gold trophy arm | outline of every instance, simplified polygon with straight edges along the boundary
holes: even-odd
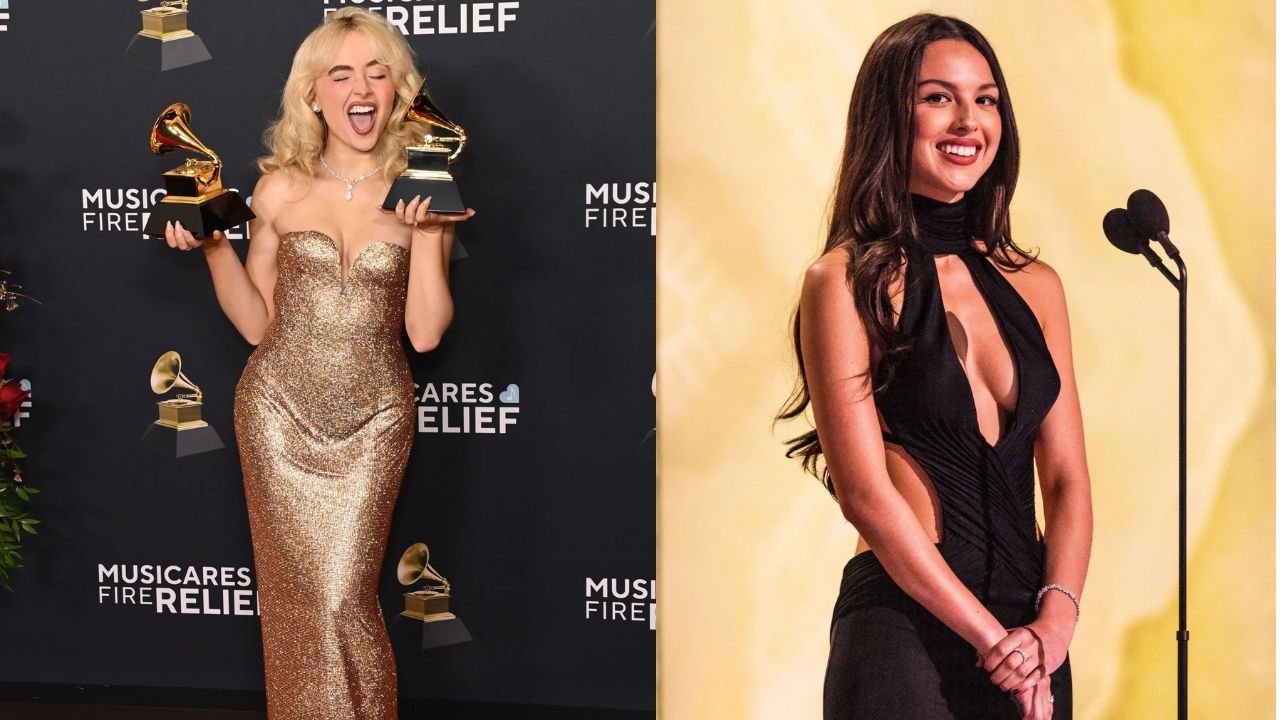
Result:
[[[201,161],[190,159],[186,162],[202,162],[209,163],[219,170],[223,165],[217,153],[204,145],[196,146],[162,140],[158,142],[153,141],[152,149],[155,154],[162,155],[178,149],[188,150],[204,156],[205,160]],[[218,174],[216,169],[213,174]]]
[[[187,12],[188,8],[188,0],[161,0],[159,7],[172,7],[182,12]],[[143,3],[150,1],[148,0],[137,0],[138,2]]]
[[[447,161],[450,163],[454,162],[461,153],[466,144],[468,139],[466,135],[461,133],[455,136],[436,136],[429,130],[423,140],[423,146],[428,147],[439,147],[450,144],[457,143],[456,149],[448,156]]]
[[[221,164],[215,155],[212,160],[197,160],[191,157],[178,169],[182,174],[194,177],[207,186],[214,186],[220,184],[220,176]]]
[[[445,578],[427,562],[420,578],[427,582],[426,588],[437,590],[446,594],[450,594],[451,583]],[[434,584],[429,581],[436,581]]]
[[[220,170],[223,164],[221,161],[219,156],[210,148],[205,147],[202,152],[206,157],[208,162],[211,162],[216,169],[215,174]]]
[[[457,142],[457,147],[450,155],[448,159],[450,163],[454,162],[462,152],[466,144],[468,139],[465,133],[461,132],[461,128],[458,128],[459,134],[455,139]]]
[[[190,399],[198,402],[202,402],[202,391],[183,374],[179,373],[177,380],[174,384],[177,387],[186,387],[195,391],[194,393],[178,394],[176,397]]]
[[[209,174],[209,178],[206,182],[206,184],[213,185],[220,185],[220,176],[222,165],[220,159],[214,154],[212,159],[213,167]]]

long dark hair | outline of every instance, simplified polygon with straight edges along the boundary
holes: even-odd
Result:
[[[1005,267],[1018,268],[1034,258],[1013,244],[1009,223],[1009,205],[1018,175],[1019,145],[1013,110],[1003,75],[993,49],[977,29],[957,18],[921,13],[898,22],[880,34],[869,49],[856,78],[848,110],[846,135],[835,189],[824,253],[845,247],[850,257],[846,272],[857,310],[864,322],[871,347],[880,353],[884,381],[872,391],[882,391],[892,379],[893,369],[911,343],[895,326],[889,290],[892,279],[902,269],[904,241],[917,233],[909,188],[914,122],[913,102],[920,64],[926,46],[942,39],[958,39],[971,45],[985,57],[999,91],[999,112],[1002,126],[1001,141],[992,164],[967,195],[968,224],[974,235],[984,241],[986,255]],[[800,459],[805,470],[819,478],[834,497],[835,493],[815,429],[788,440],[786,457]],[[787,420],[802,416],[810,403],[800,339],[800,316],[798,307],[793,319],[793,340],[798,366],[797,384],[775,419]]]

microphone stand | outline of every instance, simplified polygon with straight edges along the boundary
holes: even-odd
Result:
[[[1178,542],[1179,550],[1178,565],[1179,625],[1176,636],[1178,651],[1177,707],[1179,720],[1188,720],[1188,655],[1189,633],[1187,626],[1187,475],[1186,471],[1187,449],[1187,317],[1188,273],[1179,251],[1168,237],[1169,219],[1163,203],[1150,191],[1139,190],[1130,195],[1128,211],[1115,209],[1107,213],[1103,223],[1104,233],[1117,248],[1132,254],[1140,254],[1179,291],[1179,412],[1178,473],[1179,477]],[[1154,238],[1178,268],[1179,274],[1176,279],[1148,244]]]
[[[1188,653],[1189,633],[1187,626],[1187,467],[1187,299],[1188,274],[1186,266],[1176,252],[1170,255],[1179,271],[1179,466],[1179,625],[1176,637],[1178,648],[1178,720],[1188,720]]]
[[[1179,276],[1177,280],[1163,263],[1152,263],[1179,291],[1179,444],[1178,448],[1179,496],[1178,520],[1179,524],[1178,590],[1179,594],[1179,626],[1176,634],[1178,658],[1177,699],[1178,720],[1188,720],[1188,654],[1189,632],[1187,628],[1187,525],[1186,521],[1187,489],[1186,461],[1187,455],[1187,299],[1188,274],[1178,250],[1168,239],[1166,233],[1160,231],[1156,238],[1179,270]]]

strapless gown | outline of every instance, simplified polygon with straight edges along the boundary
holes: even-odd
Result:
[[[395,720],[398,711],[396,666],[376,591],[392,514],[413,438],[414,386],[401,340],[409,263],[408,248],[375,241],[359,251],[344,280],[337,243],[321,232],[288,232],[280,238],[274,319],[248,361],[235,393],[234,426],[240,453],[258,588],[268,714],[271,720]]]
[[[1036,529],[1033,456],[1039,424],[1055,404],[1061,381],[1036,316],[1004,276],[970,244],[963,201],[949,205],[913,195],[914,211],[922,232],[906,242],[907,262],[899,327],[914,343],[894,372],[888,386],[873,397],[890,431],[882,433],[885,442],[899,445],[923,468],[935,487],[941,508],[942,532],[938,550],[957,577],[1007,629],[1035,620],[1034,599],[1043,582],[1044,548]],[[833,614],[830,652],[824,690],[825,720],[993,720],[1019,717],[1013,700],[991,683],[985,669],[975,667],[975,649],[895,585],[873,552],[865,551],[847,562]],[[934,256],[953,253],[963,261],[1010,351],[1018,380],[1017,402],[1005,428],[992,446],[980,432],[970,383],[950,337]],[[1073,713],[1069,659],[1051,677],[1055,720],[1069,719]],[[877,388],[887,378],[882,362],[873,379]]]

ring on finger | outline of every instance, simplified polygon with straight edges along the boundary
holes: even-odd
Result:
[[[1018,653],[1023,659],[1024,664],[1029,661],[1029,656],[1019,647],[1014,647],[1011,652]]]

